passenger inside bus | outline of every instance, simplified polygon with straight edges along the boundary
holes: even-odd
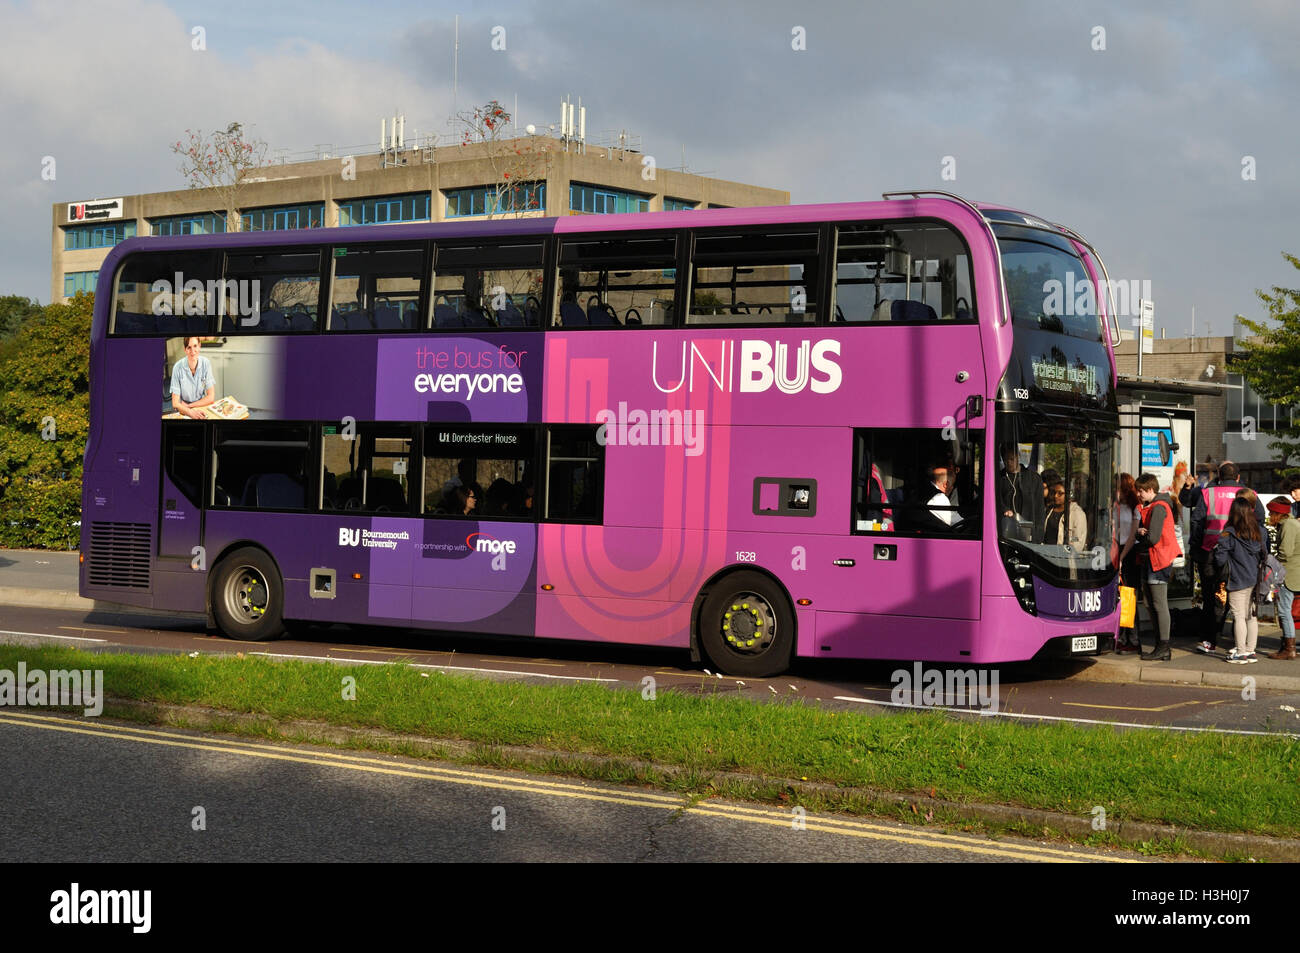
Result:
[[[512,515],[511,510],[516,493],[514,485],[504,478],[496,478],[490,485],[486,493],[482,514],[486,517],[504,517]]]

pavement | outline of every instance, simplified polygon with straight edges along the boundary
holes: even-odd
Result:
[[[79,597],[79,553],[38,550],[20,550],[0,549],[0,605],[61,609],[82,609],[90,611],[96,608],[96,601]]]
[[[1072,660],[1071,677],[1083,680],[1129,683],[1176,683],[1241,688],[1243,675],[1253,677],[1257,689],[1300,691],[1300,659],[1292,661],[1269,660],[1264,655],[1280,647],[1281,630],[1271,619],[1272,605],[1263,609],[1257,648],[1260,661],[1249,665],[1228,664],[1224,656],[1230,638],[1220,637],[1221,650],[1216,657],[1194,651],[1191,641],[1175,640],[1170,662],[1141,661],[1137,653],[1108,654],[1089,659]],[[141,610],[83,598],[78,595],[79,553],[0,549],[0,606],[85,610],[122,608],[131,613]],[[1176,600],[1171,609],[1187,606],[1187,600]],[[1149,635],[1142,640],[1145,647],[1151,647],[1153,639]],[[0,625],[3,625],[3,612],[0,608]]]

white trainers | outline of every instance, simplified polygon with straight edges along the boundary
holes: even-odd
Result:
[[[1227,662],[1235,664],[1246,664],[1250,659],[1246,653],[1238,653],[1235,647],[1228,652],[1226,659]]]
[[[1202,641],[1195,646],[1197,651],[1207,654],[1215,654],[1215,649],[1213,645],[1207,641]]]

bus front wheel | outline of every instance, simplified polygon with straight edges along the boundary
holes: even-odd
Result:
[[[218,627],[225,636],[236,640],[265,641],[279,637],[285,631],[282,619],[284,590],[281,576],[273,560],[262,550],[250,547],[237,550],[221,561],[215,574],[213,597],[213,610]]]
[[[788,668],[794,645],[795,624],[793,612],[785,595],[771,579],[759,572],[739,571],[718,580],[711,588],[700,611],[698,630],[701,648],[720,672],[734,676],[767,677],[779,674]]]

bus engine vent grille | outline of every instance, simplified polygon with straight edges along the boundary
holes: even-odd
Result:
[[[87,579],[89,585],[101,587],[148,589],[150,581],[151,532],[149,524],[92,522],[90,526]]]

